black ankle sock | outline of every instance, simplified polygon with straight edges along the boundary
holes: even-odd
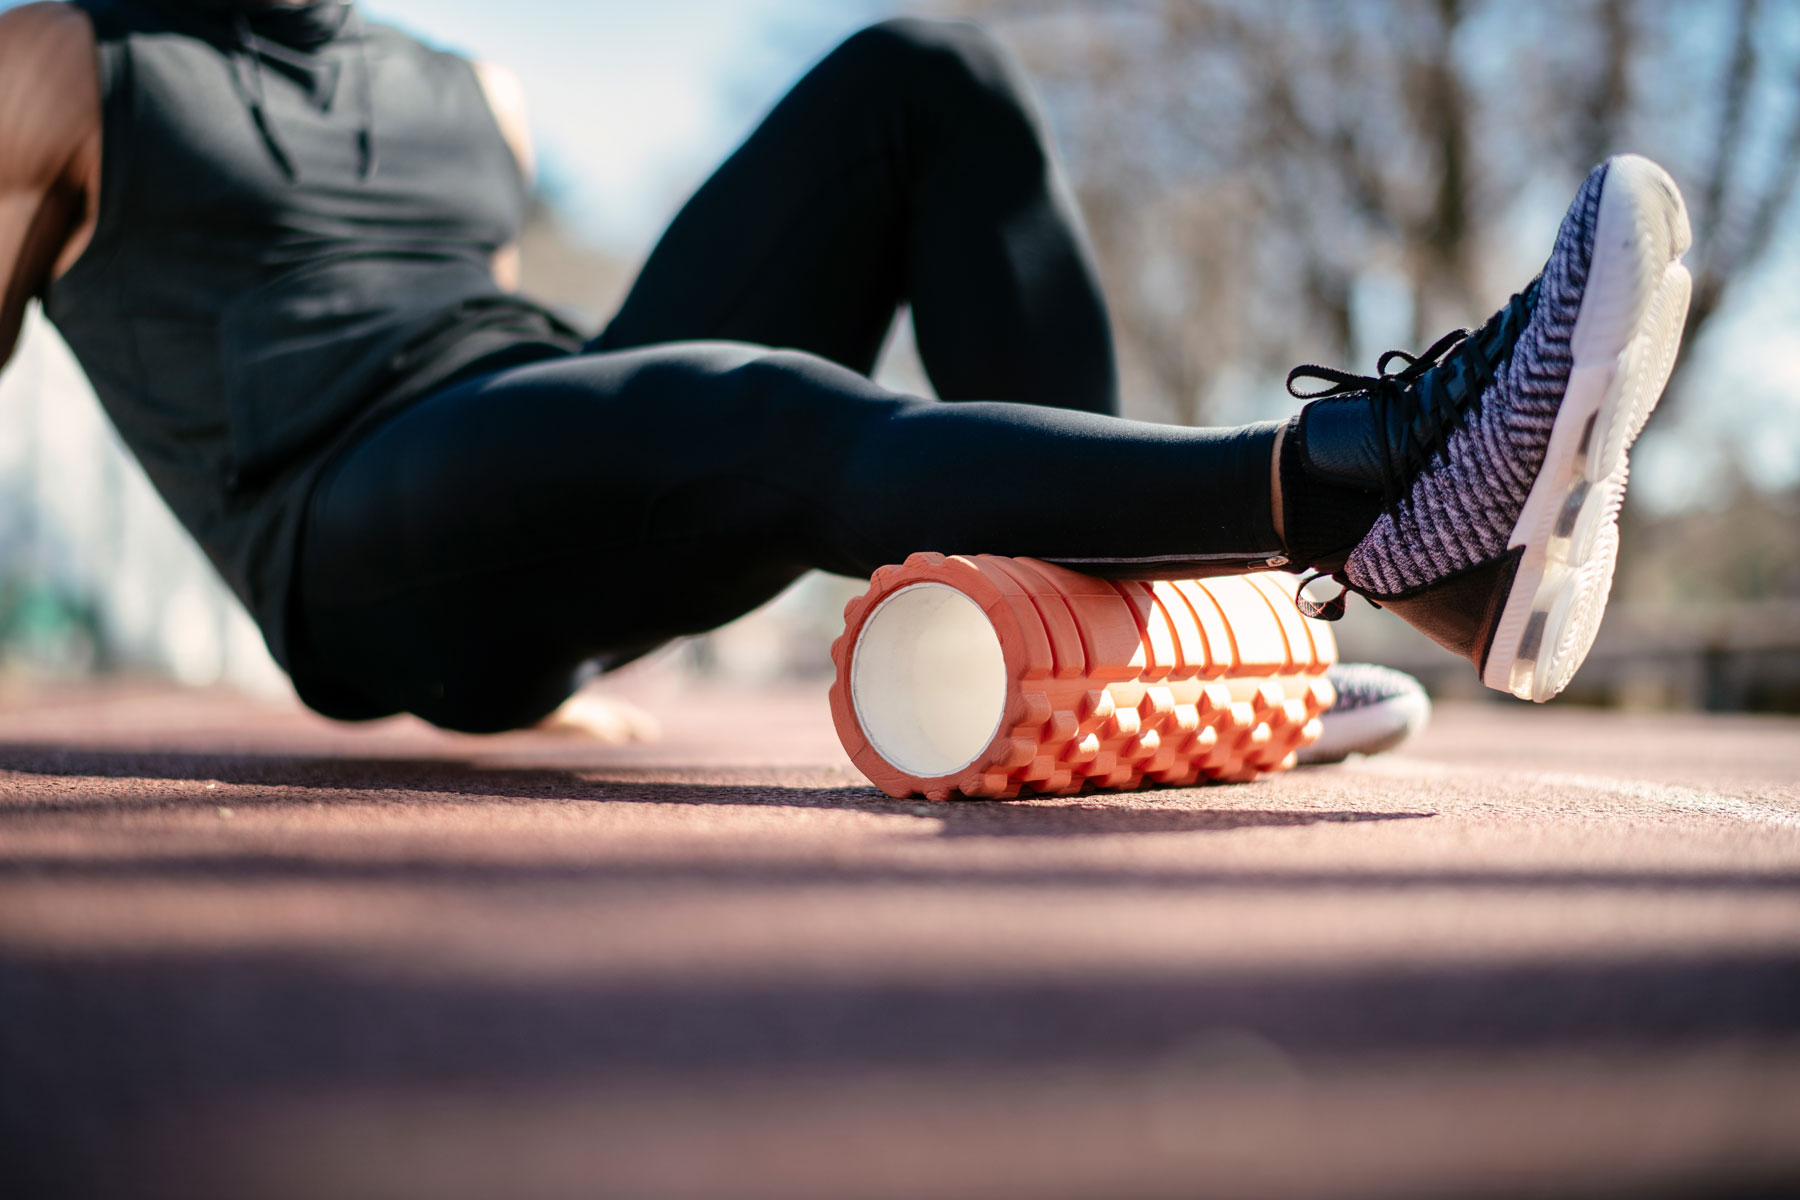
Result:
[[[1280,475],[1285,543],[1292,569],[1316,568],[1335,572],[1382,513],[1381,495],[1318,480],[1307,470],[1302,417],[1297,415],[1287,424],[1280,453]]]

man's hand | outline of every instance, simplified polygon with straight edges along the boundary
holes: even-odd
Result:
[[[86,14],[63,3],[33,3],[0,13],[0,366],[13,352],[28,302],[79,255],[91,233],[96,208],[101,135],[99,82],[93,31]]]
[[[530,132],[523,86],[511,70],[495,63],[480,62],[474,64],[474,70],[502,136],[512,151],[526,185],[530,187],[535,179],[535,154]],[[519,247],[514,243],[501,248],[493,257],[492,268],[495,279],[504,290],[513,291],[519,287]]]

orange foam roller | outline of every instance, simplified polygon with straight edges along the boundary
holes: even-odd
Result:
[[[1116,581],[1091,577],[1034,559],[921,553],[874,573],[868,591],[847,605],[845,632],[831,647],[836,673],[829,702],[845,751],[874,784],[891,796],[1010,798],[1025,790],[1054,794],[1211,780],[1244,780],[1294,765],[1295,751],[1319,737],[1319,716],[1335,699],[1324,672],[1337,656],[1330,629],[1295,610],[1293,576],[1269,573],[1176,581]]]

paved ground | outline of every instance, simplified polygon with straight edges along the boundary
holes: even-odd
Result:
[[[606,749],[539,735],[457,739],[399,721],[354,730],[223,696],[135,691],[0,698],[0,1153],[14,1197],[84,1194],[228,1197],[1100,1196],[1775,1195],[1800,1185],[1800,721],[1612,716],[1552,706],[1451,707],[1407,754],[1253,784],[1032,803],[933,806],[891,802],[862,785],[839,754],[817,688],[757,694],[657,691],[646,699],[670,728],[661,744]]]

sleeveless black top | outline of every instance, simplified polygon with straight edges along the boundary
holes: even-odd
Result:
[[[258,622],[276,660],[292,671],[284,622],[306,496],[331,453],[375,421],[470,369],[575,351],[582,338],[547,310],[501,291],[490,274],[490,256],[519,232],[527,196],[523,180],[470,64],[385,26],[364,22],[348,0],[277,9],[218,0],[76,0],[95,23],[102,91],[103,153],[98,222],[91,245],[45,295],[45,310],[79,360],[121,435],[160,492]]]

